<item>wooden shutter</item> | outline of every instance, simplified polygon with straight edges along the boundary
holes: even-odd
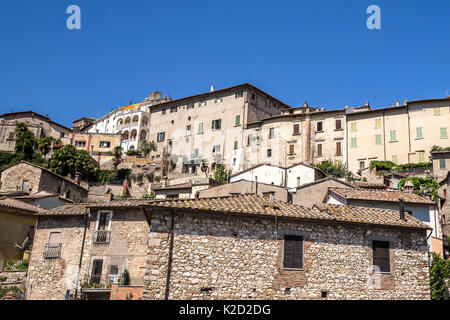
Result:
[[[341,147],[341,142],[336,142],[336,155],[340,155],[339,156],[342,154]]]
[[[385,241],[373,241],[373,264],[374,266],[378,266],[381,272],[390,272],[390,267],[389,246],[389,242]]]
[[[301,269],[303,266],[303,237],[299,236],[290,236],[286,235],[284,239],[284,255],[283,268],[292,268]]]
[[[294,145],[290,145],[289,148],[289,154],[292,155],[294,154]]]
[[[294,124],[293,128],[294,134],[299,134],[299,124]]]

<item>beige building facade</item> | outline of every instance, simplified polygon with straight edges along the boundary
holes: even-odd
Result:
[[[81,150],[86,150],[90,154],[93,159],[97,161],[100,165],[111,160],[113,157],[113,152],[116,146],[121,146],[122,136],[121,134],[97,133],[84,133],[74,132],[71,136],[71,144],[74,145],[76,149]]]

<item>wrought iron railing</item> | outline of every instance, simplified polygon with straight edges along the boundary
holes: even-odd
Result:
[[[47,243],[45,246],[44,254],[44,258],[49,259],[55,259],[60,258],[61,254],[61,251],[62,243]]]
[[[93,238],[94,243],[99,244],[108,244],[110,241],[110,231],[102,230],[96,230],[98,231],[94,231]]]

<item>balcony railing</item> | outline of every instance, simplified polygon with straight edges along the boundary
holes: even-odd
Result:
[[[62,243],[48,243],[45,245],[44,258],[49,259],[55,259],[60,258],[61,254],[61,251]]]
[[[93,238],[94,243],[99,244],[108,244],[110,241],[110,231],[102,230],[96,230],[98,231],[94,231]]]
[[[101,281],[102,279],[101,274],[92,274],[90,278],[90,285],[99,284],[103,281]]]

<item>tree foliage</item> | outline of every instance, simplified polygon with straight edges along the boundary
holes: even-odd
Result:
[[[68,174],[74,176],[76,172],[80,173],[83,179],[90,181],[97,181],[98,168],[89,154],[86,150],[77,150],[73,145],[67,145],[54,152],[49,162],[49,168],[55,172],[64,176]]]
[[[35,135],[28,129],[28,124],[21,122],[16,125],[15,132],[15,154],[23,154],[23,160],[30,161],[32,160],[34,152],[36,141]]]
[[[450,260],[446,260],[442,259],[438,254],[432,253],[432,260],[430,270],[430,280],[431,300],[450,300],[448,281],[450,280]]]
[[[146,158],[148,158],[151,153],[152,152],[156,152],[157,150],[157,146],[155,142],[156,141],[153,141],[149,142],[144,140],[141,145],[140,151],[141,149],[142,155]]]
[[[413,192],[420,195],[427,195],[432,196],[434,200],[437,196],[438,191],[439,187],[439,183],[435,180],[433,178],[415,177],[407,177],[409,178],[404,178],[399,181],[399,187],[402,189],[407,181],[412,181],[413,187]]]
[[[227,170],[225,166],[225,164],[217,164],[216,168],[213,175],[214,180],[221,184],[225,184],[228,183],[229,179],[229,178],[231,175],[231,170]]]
[[[320,169],[328,175],[330,175],[339,178],[347,177],[348,175],[348,171],[346,167],[340,162],[335,162],[335,163],[330,160],[327,160],[320,163],[312,164],[315,167]]]

